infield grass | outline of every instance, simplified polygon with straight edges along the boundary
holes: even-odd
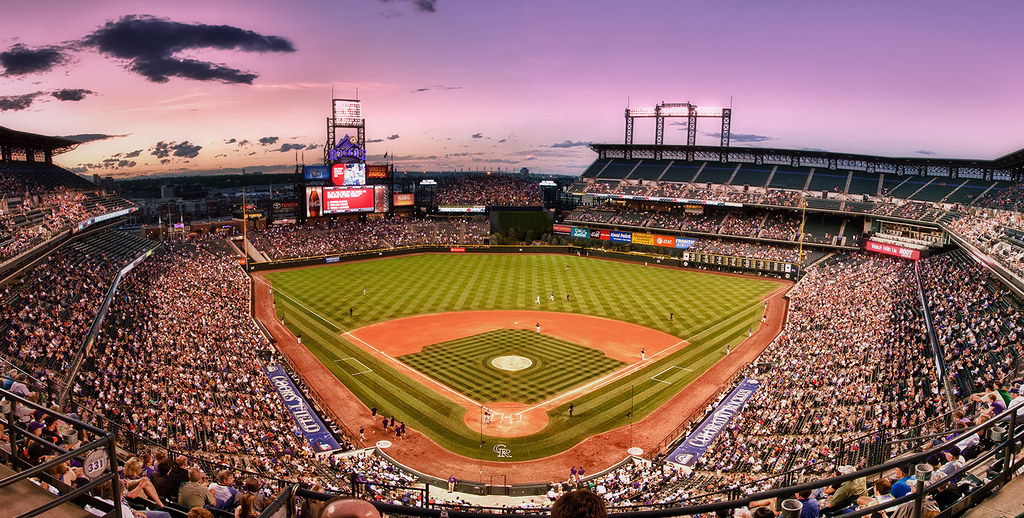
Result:
[[[560,255],[494,254],[425,254],[268,273],[273,285],[277,311],[294,334],[301,334],[303,344],[368,406],[376,405],[382,414],[396,416],[449,450],[473,458],[516,461],[538,458],[561,452],[589,436],[628,424],[657,408],[724,356],[726,347],[738,345],[758,324],[764,308],[760,298],[779,286],[771,281]],[[487,445],[501,443],[512,449],[512,459],[496,459],[489,446],[480,448],[479,432],[463,425],[464,408],[395,369],[340,336],[345,332],[380,321],[428,313],[471,310],[533,310],[579,313],[619,320],[657,329],[689,341],[689,345],[587,395],[574,399],[575,412],[571,422],[565,417],[568,402],[548,412],[550,422],[544,430],[529,436],[512,438],[484,436]],[[355,360],[373,371],[357,374]]]
[[[600,351],[529,330],[519,329],[501,329],[429,346],[419,352],[398,357],[401,361],[436,380],[481,403],[505,401],[529,404],[540,402],[623,367],[625,363],[608,357]],[[491,361],[500,356],[518,356],[531,360],[529,367],[514,371],[498,369]]]

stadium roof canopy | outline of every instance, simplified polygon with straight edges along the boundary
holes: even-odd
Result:
[[[754,147],[738,147],[635,144],[591,144],[591,149],[598,153],[600,159],[622,158],[627,159],[641,159],[734,162],[786,165],[796,167],[815,167],[831,169],[850,169],[871,172],[916,175],[983,178],[991,180],[1024,180],[1024,149],[996,159],[960,159],[929,157],[891,157],[811,150]]]
[[[37,149],[48,151],[53,155],[63,153],[73,149],[80,143],[76,141],[64,138],[36,134],[18,131],[3,127],[0,127],[0,145],[6,148]]]

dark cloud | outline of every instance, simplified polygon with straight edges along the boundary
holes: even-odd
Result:
[[[385,138],[388,140],[395,140],[399,138],[399,134],[394,134],[387,137]]]
[[[171,147],[174,151],[172,156],[187,158],[195,158],[199,153],[202,147],[198,145],[192,145],[190,142],[186,141]]]
[[[52,91],[51,95],[61,101],[81,101],[88,95],[96,94],[92,90],[84,89],[61,89]]]
[[[470,136],[474,139],[479,139],[483,138],[482,133],[476,133]]]
[[[161,161],[160,159],[160,163],[164,165],[165,165],[172,161],[169,159],[162,159]]]
[[[19,43],[0,53],[0,66],[4,66],[4,76],[15,76],[46,72],[68,61],[63,48],[55,46],[46,46],[33,49]]]
[[[265,146],[274,145],[279,141],[279,137],[275,136],[264,137],[259,139],[260,145]]]
[[[463,87],[459,86],[435,85],[428,87],[422,87],[411,91],[411,93],[415,93],[428,91],[432,90],[457,90]]]
[[[128,136],[127,134],[123,135],[90,134],[76,134],[72,135],[69,135],[58,137],[82,143],[109,139],[112,138],[118,138]]]
[[[188,140],[180,143],[159,141],[151,150],[151,155],[162,159],[166,159],[169,161],[168,157],[172,156],[182,158],[195,158],[199,153],[203,146],[191,144]],[[160,160],[162,164],[167,163],[163,160]]]
[[[224,141],[225,144],[230,144],[235,143],[238,141],[234,138],[232,138]]]
[[[296,150],[296,151],[305,149],[305,145],[301,144],[285,143],[281,145],[282,146],[274,151],[285,152]]]
[[[924,155],[935,155],[935,152],[927,150],[918,150],[914,152],[917,154]]]
[[[238,142],[238,144],[240,147],[244,147],[250,145],[250,141],[246,139],[247,140],[242,140]]]
[[[498,141],[498,143],[502,143],[506,142],[506,139],[503,138]]]
[[[592,144],[592,142],[577,141],[565,140],[564,142],[552,144],[550,147],[555,148],[560,148],[583,147],[588,146]]]
[[[140,156],[140,155],[143,150],[139,149],[140,150],[135,150],[124,155],[125,158],[134,158]]]
[[[0,96],[0,111],[19,111],[27,109],[32,105],[36,98],[44,94],[44,92],[39,91],[31,93],[18,95]]]
[[[371,139],[366,141],[367,144],[374,143],[380,143],[384,141],[383,139]]]
[[[384,3],[391,3],[399,1],[408,1],[412,3],[418,11],[429,13],[433,13],[436,12],[436,8],[437,0],[378,0]]]
[[[318,148],[320,146],[317,144],[309,144],[306,148],[306,150],[313,150]]]
[[[129,61],[128,69],[143,76],[150,81],[160,83],[167,82],[172,76],[203,81],[219,81],[227,83],[251,84],[258,75],[224,65],[188,58],[175,58],[175,54],[185,51],[199,49],[238,50],[246,52],[294,52],[295,48],[289,39],[277,36],[268,36],[236,27],[224,25],[188,24],[150,16],[128,15],[114,21],[110,21],[83,39],[80,44],[95,49],[104,54]]]
[[[762,142],[770,140],[773,140],[773,137],[754,134],[730,133],[730,142],[742,142],[751,143]],[[704,135],[715,138],[721,138],[721,132],[709,132]]]

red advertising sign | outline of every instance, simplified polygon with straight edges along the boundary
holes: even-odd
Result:
[[[463,247],[451,247],[450,250],[451,253],[463,253],[465,252],[465,248]]]
[[[654,243],[656,246],[669,247],[675,247],[675,238],[668,236],[664,236],[654,235]]]
[[[903,258],[906,259],[919,260],[921,254],[920,250],[908,248],[890,244],[873,241],[866,241],[866,250]]]
[[[606,230],[601,230],[600,233],[600,240],[610,240],[610,231]]]
[[[567,235],[571,233],[571,226],[564,224],[554,224],[553,229],[554,233]]]
[[[354,188],[340,187],[323,187],[323,213],[327,214],[357,212],[373,212],[374,208],[374,191],[372,187],[358,187]]]

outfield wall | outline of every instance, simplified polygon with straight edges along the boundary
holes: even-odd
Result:
[[[314,257],[250,263],[250,271],[268,271],[280,269],[321,265],[424,253],[518,253],[541,254],[575,254],[583,256],[630,262],[693,269],[709,270],[752,275],[765,275],[792,280],[799,278],[800,272],[789,263],[715,254],[691,253],[678,257],[632,252],[623,252],[569,245],[565,246],[468,245],[456,246],[437,246],[431,245],[318,256]]]

